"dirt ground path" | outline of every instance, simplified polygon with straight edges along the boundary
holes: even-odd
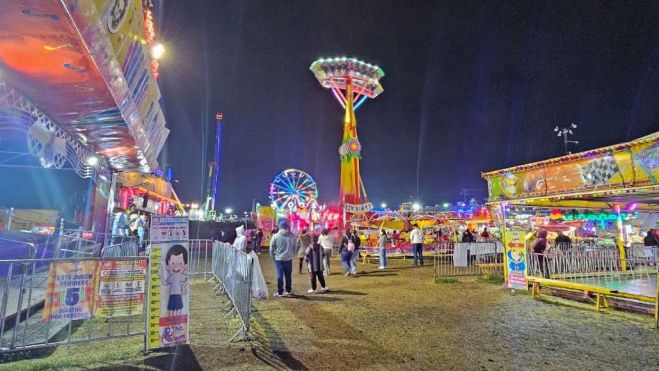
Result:
[[[253,341],[233,343],[227,341],[241,326],[236,318],[224,318],[226,297],[213,294],[213,282],[194,281],[191,292],[190,345],[149,353],[145,358],[141,353],[141,338],[133,337],[76,346],[60,346],[0,363],[0,370],[66,369],[233,370],[309,369],[322,370],[659,370],[659,331],[652,330],[652,317],[605,314],[532,300],[525,292],[513,295],[496,285],[476,282],[472,279],[462,279],[457,283],[434,284],[432,278],[432,267],[410,268],[410,261],[391,261],[390,269],[379,272],[374,264],[360,265],[358,278],[340,275],[340,266],[335,259],[333,275],[328,278],[331,293],[306,295],[309,284],[307,276],[294,273],[294,289],[297,297],[256,301],[251,323]],[[275,290],[275,275],[272,262],[268,255],[261,255],[260,259],[271,295]]]
[[[271,299],[256,302],[252,320],[252,334],[255,341],[228,345],[226,341],[237,328],[237,324],[222,319],[217,310],[217,298],[207,295],[196,297],[193,309],[192,346],[179,357],[180,362],[187,356],[195,356],[195,366],[206,369],[333,369],[424,370],[428,369],[505,370],[515,369],[582,370],[609,369],[644,370],[659,369],[659,332],[651,330],[651,318],[630,319],[535,301],[524,294],[511,295],[495,285],[478,283],[468,280],[450,284],[433,284],[432,267],[412,268],[409,261],[391,261],[390,269],[379,272],[373,264],[360,265],[361,274],[357,278],[341,276],[338,261],[334,261],[333,275],[328,278],[329,294],[305,294],[309,287],[308,276],[293,273],[294,298]],[[276,282],[273,264],[267,255],[261,255],[261,264],[272,295]],[[218,321],[201,320],[213,315]],[[206,288],[201,285],[195,292],[203,293]]]

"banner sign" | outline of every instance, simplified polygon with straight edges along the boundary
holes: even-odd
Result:
[[[373,207],[372,203],[368,202],[367,203],[361,204],[345,204],[344,207],[344,211],[350,213],[365,213],[372,210],[374,208]]]
[[[42,317],[43,321],[48,322],[54,320],[71,320],[88,319],[92,317],[93,312],[95,284],[96,261],[85,261],[75,262],[62,261],[58,262],[52,262],[50,265],[44,308]]]
[[[152,216],[150,234],[152,243],[150,259],[149,276],[149,294],[148,305],[149,327],[147,335],[147,345],[149,349],[169,346],[179,343],[187,343],[189,338],[189,282],[187,274],[189,251],[188,235],[189,221],[188,217]]]
[[[519,199],[585,192],[622,190],[633,187],[639,187],[659,184],[659,136],[654,134],[633,142],[598,149],[578,154],[571,155],[483,174],[488,183],[489,201],[515,200]]]
[[[525,278],[527,267],[527,256],[525,240],[526,232],[519,230],[506,230],[504,237],[506,262],[507,266],[507,274],[506,281],[509,288],[514,289],[527,290],[528,285]]]
[[[147,263],[147,259],[142,260],[125,260],[103,261],[99,262],[98,275],[99,282],[96,303],[95,316],[100,317],[113,317],[124,316],[142,313],[144,304],[145,282]]]

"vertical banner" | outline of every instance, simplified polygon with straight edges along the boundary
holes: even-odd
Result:
[[[519,230],[507,229],[504,238],[506,255],[507,273],[506,281],[509,288],[514,289],[527,290],[528,286],[525,278],[527,266],[527,254],[525,240],[525,231]]]
[[[95,317],[113,317],[133,315],[142,313],[144,304],[145,282],[147,263],[146,259],[140,260],[123,260],[103,261],[99,262],[98,273],[98,293],[96,301]]]
[[[189,254],[188,234],[189,224],[188,217],[152,216],[150,230],[151,242],[149,294],[148,304],[149,328],[147,332],[147,344],[149,349],[174,345],[178,343],[187,343],[189,332],[189,282],[187,273]]]
[[[93,312],[95,284],[96,261],[89,261],[71,262],[61,261],[59,262],[52,262],[50,266],[44,307],[42,319],[46,322],[54,320],[71,320],[88,319],[92,317]]]

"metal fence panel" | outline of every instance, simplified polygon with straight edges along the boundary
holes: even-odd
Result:
[[[434,273],[436,277],[457,276],[468,276],[479,275],[485,272],[502,270],[503,264],[503,245],[497,241],[490,242],[461,243],[453,242],[449,242],[438,244],[433,251],[434,263]]]
[[[212,258],[212,271],[214,278],[219,281],[218,288],[226,294],[232,307],[228,314],[237,313],[243,327],[229,340],[231,340],[242,333],[243,339],[246,339],[250,323],[252,288],[253,254],[248,255],[243,252],[239,251],[229,244],[215,241],[213,245]]]
[[[144,335],[144,323],[147,309],[142,310],[142,314],[107,319],[95,318],[80,320],[60,320],[42,321],[50,264],[56,262],[69,262],[127,260],[144,261],[146,257],[122,257],[120,258],[64,258],[0,260],[0,269],[3,273],[0,285],[2,300],[0,307],[0,354],[8,351],[21,350],[64,344],[81,343],[129,336]]]

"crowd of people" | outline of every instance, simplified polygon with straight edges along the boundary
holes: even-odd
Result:
[[[325,277],[331,276],[331,258],[334,247],[334,238],[329,230],[325,229],[318,235],[312,234],[306,229],[302,229],[298,235],[292,232],[287,221],[281,221],[276,229],[272,231],[269,252],[274,261],[277,279],[277,291],[273,297],[285,297],[294,295],[291,290],[293,271],[295,260],[298,274],[308,274],[310,279],[310,286],[309,293],[317,292],[320,283],[320,292],[325,292],[329,290]],[[362,249],[362,240],[356,230],[352,228],[347,228],[341,237],[338,247],[338,252],[345,276],[357,276],[359,259]],[[410,241],[413,245],[414,266],[423,266],[423,242],[424,235],[419,226],[415,224],[409,236]],[[378,239],[379,269],[388,269],[386,244],[394,242],[385,229],[380,229]],[[244,232],[240,226],[237,230],[239,245],[234,242],[234,246],[240,249],[246,244],[243,240]],[[261,241],[262,231],[258,230],[251,235],[256,245],[260,245]]]
[[[138,210],[135,204],[131,204],[128,209],[123,209],[119,207],[115,207],[113,213],[112,229],[111,230],[112,236],[110,242],[110,246],[123,242],[123,237],[136,237],[138,241],[139,250],[142,254],[145,249],[145,243],[148,239],[149,223],[149,213],[142,210]]]

